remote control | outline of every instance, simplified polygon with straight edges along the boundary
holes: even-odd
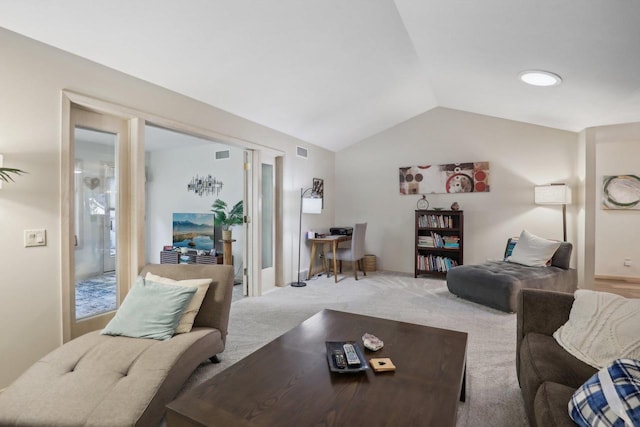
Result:
[[[347,365],[346,360],[342,351],[338,349],[334,351],[334,355],[335,361],[337,368],[342,369],[346,368]]]
[[[346,356],[347,362],[350,365],[360,364],[361,363],[353,345],[349,343],[347,343],[343,345],[344,352]]]

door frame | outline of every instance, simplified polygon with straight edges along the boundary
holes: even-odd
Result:
[[[61,266],[63,306],[63,338],[64,342],[91,331],[102,328],[113,316],[115,311],[104,313],[81,320],[76,320],[75,293],[75,196],[75,126],[113,133],[118,136],[115,155],[118,173],[118,219],[119,225],[117,232],[118,249],[116,253],[117,303],[118,308],[130,286],[130,241],[133,237],[130,232],[129,199],[124,189],[130,186],[130,170],[120,166],[130,164],[129,122],[122,118],[92,111],[70,104],[68,120],[64,123],[69,136],[63,140],[62,172],[61,235]]]
[[[277,156],[276,189],[277,218],[276,231],[276,285],[284,283],[283,251],[278,251],[284,244],[282,218],[284,193],[283,188],[283,163],[284,151],[271,148],[247,139],[235,137],[150,113],[99,99],[64,88],[61,97],[61,115],[62,119],[61,134],[61,206],[61,236],[71,236],[70,239],[61,238],[61,282],[63,286],[62,304],[63,312],[69,312],[68,284],[70,279],[69,271],[65,271],[64,266],[69,264],[70,253],[73,247],[71,230],[74,224],[68,222],[69,214],[65,201],[70,196],[69,191],[73,174],[64,173],[74,167],[70,163],[70,144],[71,130],[69,126],[71,106],[73,104],[95,112],[114,116],[128,121],[130,132],[130,173],[132,185],[129,191],[131,203],[129,210],[131,215],[130,232],[135,238],[131,240],[130,257],[128,272],[129,282],[133,283],[138,273],[145,263],[145,217],[144,184],[145,177],[144,164],[145,155],[144,144],[144,128],[147,121],[160,126],[197,137],[208,139],[243,149],[257,151],[266,150]],[[258,275],[253,275],[249,283],[249,295],[261,295],[260,284],[256,283]],[[70,340],[69,325],[63,323],[63,342]],[[245,235],[245,243],[250,241],[254,251],[258,242]],[[255,258],[250,258],[253,266],[258,265]],[[251,216],[256,214],[255,202]],[[257,191],[252,191],[254,198]],[[253,235],[259,235],[256,230]]]

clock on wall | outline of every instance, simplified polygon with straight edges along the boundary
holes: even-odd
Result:
[[[429,203],[427,199],[426,200],[426,195],[422,195],[422,198],[418,200],[417,205],[417,209],[420,210],[427,210],[429,207]]]

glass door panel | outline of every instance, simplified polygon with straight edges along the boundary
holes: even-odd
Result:
[[[274,239],[273,241],[274,222],[273,165],[262,163],[262,184],[261,188],[262,206],[261,212],[262,220],[262,237],[261,242],[262,258],[262,268],[272,268],[274,263]]]
[[[118,299],[115,256],[117,247],[115,227],[117,214],[117,190],[116,153],[117,135],[112,133],[82,128],[77,126],[74,130],[75,174],[74,184],[75,204],[75,256],[74,265],[75,287],[75,321],[113,311],[117,308]]]
[[[275,163],[274,156],[261,151],[259,158],[260,158],[259,181],[259,206],[260,210],[259,214],[260,222],[260,257],[261,279],[260,288],[261,292],[275,287],[275,189]]]

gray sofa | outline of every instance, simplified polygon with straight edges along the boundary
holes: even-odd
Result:
[[[531,427],[576,427],[568,413],[568,403],[576,389],[598,371],[576,358],[564,350],[551,335],[568,320],[574,298],[573,294],[550,291],[523,289],[519,296],[517,316],[517,334],[516,367],[526,411]]]
[[[171,401],[198,365],[210,358],[215,359],[225,348],[233,285],[233,267],[217,265],[162,265],[146,265],[140,274],[144,276],[148,272],[177,280],[204,278],[213,278],[190,332],[176,335],[165,341],[117,336],[100,335],[98,331],[86,334],[64,344],[38,361],[4,391],[0,395],[0,426],[157,426],[163,417],[165,405]]]
[[[572,249],[572,243],[563,242],[554,254],[549,267],[530,267],[505,261],[492,261],[477,265],[466,265],[454,267],[447,273],[446,280],[449,291],[459,297],[507,312],[515,312],[517,308],[517,299],[519,291],[524,288],[545,289],[573,293],[577,288],[577,271],[569,267]]]

